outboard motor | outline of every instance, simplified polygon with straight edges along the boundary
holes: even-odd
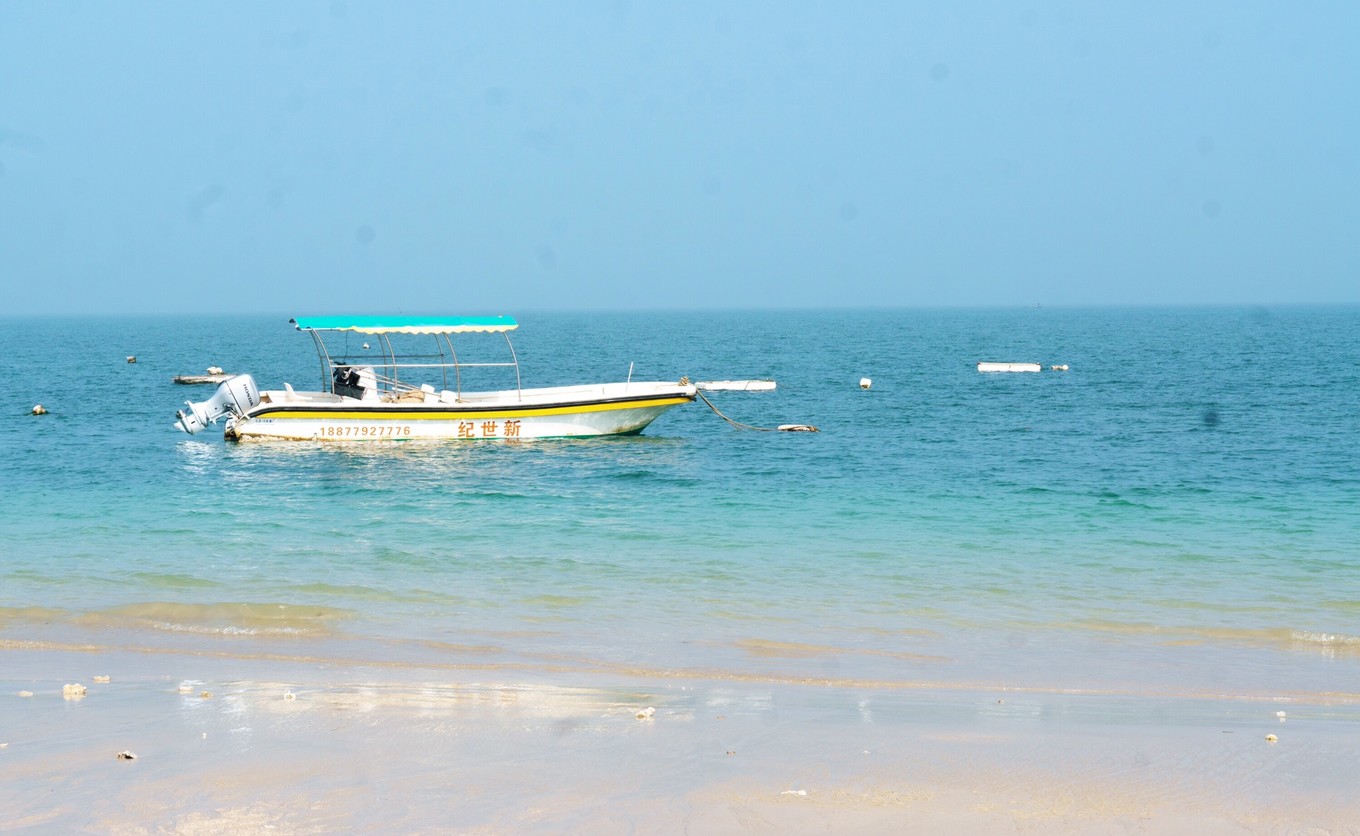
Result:
[[[186,402],[187,409],[178,411],[176,427],[189,434],[194,434],[228,414],[240,417],[260,403],[260,393],[254,380],[249,374],[233,376],[221,384],[211,398],[201,403]]]

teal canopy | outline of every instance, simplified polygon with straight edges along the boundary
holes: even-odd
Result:
[[[438,334],[480,332],[504,332],[518,328],[517,322],[509,316],[466,317],[365,316],[336,316],[332,317],[311,317],[295,318],[289,321],[299,330],[326,331],[353,331],[368,334],[398,333],[417,334]]]

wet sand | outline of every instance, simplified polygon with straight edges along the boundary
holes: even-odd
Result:
[[[1360,697],[1342,694],[1157,694],[873,683],[646,677],[608,673],[438,670],[353,665],[342,661],[238,658],[84,649],[25,648],[11,644],[0,653],[0,830],[45,832],[208,833],[438,832],[877,833],[1356,833],[1360,825]],[[68,682],[87,686],[81,698],[62,696]]]

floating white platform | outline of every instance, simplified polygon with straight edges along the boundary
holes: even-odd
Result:
[[[1041,372],[1042,364],[1034,363],[985,362],[977,362],[977,370],[980,372]]]
[[[697,389],[708,391],[771,391],[776,389],[776,382],[772,380],[724,380],[722,381],[701,381],[694,384]]]

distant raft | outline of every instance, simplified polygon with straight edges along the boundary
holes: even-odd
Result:
[[[199,375],[179,375],[172,378],[173,383],[186,385],[219,384],[234,376],[223,372],[223,368],[216,366],[211,366],[206,369],[206,373]]]
[[[977,370],[984,373],[1003,372],[1040,372],[1042,368],[1041,364],[1035,363],[991,362],[977,362]]]

